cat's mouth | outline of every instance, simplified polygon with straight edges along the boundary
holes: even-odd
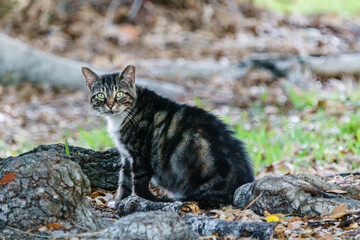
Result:
[[[111,115],[115,114],[116,113],[112,110],[107,110],[109,111],[104,112],[104,114]]]

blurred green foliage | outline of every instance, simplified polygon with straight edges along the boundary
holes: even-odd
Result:
[[[333,13],[343,15],[360,15],[360,0],[253,0],[258,5],[263,6],[273,11],[288,13],[300,13],[304,14],[327,13]]]

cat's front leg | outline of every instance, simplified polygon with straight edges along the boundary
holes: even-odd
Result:
[[[119,180],[118,184],[117,195],[115,201],[115,206],[118,206],[121,200],[131,195],[132,191],[132,181],[131,164],[131,160],[124,156],[122,156],[122,165],[119,172]]]

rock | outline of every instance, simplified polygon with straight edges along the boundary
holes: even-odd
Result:
[[[234,195],[234,201],[233,205],[237,208],[245,209],[253,200],[254,202],[248,207],[259,215],[263,215],[264,212],[290,214],[300,216],[317,216],[326,212],[331,213],[334,208],[345,203],[348,209],[360,209],[360,201],[356,200],[344,195],[327,192],[332,189],[338,189],[342,187],[333,184],[327,183],[321,178],[305,174],[293,174],[295,175],[273,176],[267,176],[254,182],[246,184],[238,188]]]

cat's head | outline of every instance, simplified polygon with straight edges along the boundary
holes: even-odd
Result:
[[[107,116],[122,114],[131,108],[135,102],[136,98],[135,81],[135,67],[129,64],[122,73],[114,73],[103,75],[98,75],[88,68],[84,67],[81,69],[86,81],[86,84],[90,90],[90,102],[93,108],[102,115]]]

